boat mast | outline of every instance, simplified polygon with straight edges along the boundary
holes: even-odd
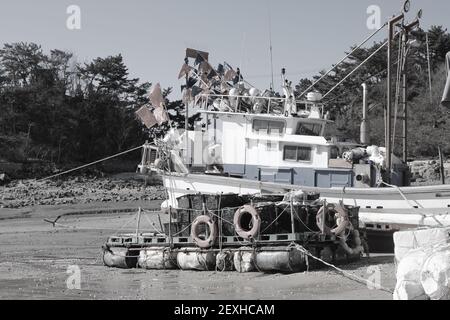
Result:
[[[407,122],[408,118],[407,101],[407,54],[408,50],[406,49],[408,44],[409,33],[415,28],[419,26],[419,20],[422,15],[422,11],[420,10],[417,17],[415,21],[408,25],[404,26],[405,33],[403,36],[404,45],[405,51],[402,74],[403,90],[402,89],[403,99],[403,153],[402,157],[405,164],[407,163],[408,150],[407,145]]]
[[[274,81],[273,62],[273,54],[272,39],[271,20],[270,8],[268,8],[269,14],[269,44],[270,54],[271,72],[271,90],[274,90]]]
[[[385,135],[386,157],[386,167],[387,175],[386,179],[389,184],[391,181],[391,168],[392,160],[391,162],[392,148],[392,123],[391,119],[392,115],[391,104],[392,96],[391,79],[392,81],[391,68],[391,64],[392,46],[394,38],[394,30],[396,23],[404,18],[404,14],[402,13],[397,16],[392,18],[388,23],[388,33],[387,56],[387,103],[385,111]]]
[[[188,123],[189,113],[188,109],[189,99],[186,99],[185,104],[185,161],[186,165],[190,165],[188,157],[189,153],[188,149],[189,147],[188,131],[189,127]],[[189,78],[189,74],[187,73],[185,77],[186,83],[186,89],[188,88]],[[187,65],[189,61],[187,57],[186,55],[185,62]]]

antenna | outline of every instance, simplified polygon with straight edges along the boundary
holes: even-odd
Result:
[[[242,47],[240,65],[240,69],[242,73],[243,67],[244,62],[245,64],[245,58],[246,54],[245,49],[246,51],[246,32],[244,31],[242,35]],[[240,79],[239,80],[240,82]]]
[[[272,40],[271,21],[271,15],[269,3],[268,4],[268,14],[269,22],[269,42],[270,56],[271,74],[271,89],[274,90],[274,81],[273,62],[273,55]]]

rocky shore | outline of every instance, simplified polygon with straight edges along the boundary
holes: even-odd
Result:
[[[148,185],[142,177],[131,174],[122,174],[108,177],[81,176],[73,178],[68,178],[53,180],[49,180],[38,182],[35,180],[16,180],[11,182],[0,188],[1,192],[0,199],[0,208],[9,208],[14,209],[39,205],[84,204],[94,202],[113,202],[161,200],[165,199],[165,192],[161,184],[153,180]]]
[[[411,174],[411,181],[412,185],[428,185],[439,184],[441,183],[440,170],[440,166],[439,161],[435,160],[417,160],[409,163]],[[444,164],[444,172],[446,183],[450,181],[450,162],[448,159]]]

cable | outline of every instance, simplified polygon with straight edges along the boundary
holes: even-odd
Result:
[[[95,164],[114,158],[124,154],[126,154],[139,149],[143,147],[142,145],[119,153],[87,164],[68,170],[48,177],[37,180],[35,181],[39,182],[51,179],[52,178],[66,174]]]
[[[366,285],[371,285],[373,288],[393,294],[393,293],[394,292],[389,289],[383,287],[379,284],[377,284],[361,277],[357,276],[339,268],[334,265],[327,262],[315,256],[302,246],[294,242],[289,245],[293,247],[299,251],[312,258],[334,269],[343,275],[350,279],[359,283],[362,283]]]
[[[380,183],[385,185],[389,187],[392,187],[398,190],[400,194],[404,199],[413,209],[418,210],[418,208],[410,203],[410,200],[408,199],[407,198],[398,186],[389,184],[381,180]],[[434,215],[430,216],[441,226],[443,226],[443,225]],[[417,212],[423,217],[422,222],[427,216],[427,215],[421,212]],[[424,208],[421,204],[416,201],[415,202],[416,204],[422,208],[420,209],[424,209]]]
[[[300,98],[322,80],[342,63],[349,57],[357,50],[360,48],[380,31],[385,27],[386,27],[388,23],[386,22],[385,24],[378,29],[372,34],[367,38],[351,52],[340,61],[324,74],[310,86],[299,95],[298,98]]]
[[[386,46],[388,42],[387,41],[384,43],[375,51],[367,58],[353,70],[337,84],[325,94],[322,98],[322,99],[329,95],[332,91],[333,91],[346,80],[355,72],[368,61],[383,48]]]

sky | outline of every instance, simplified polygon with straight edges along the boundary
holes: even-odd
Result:
[[[340,60],[352,45],[358,44],[374,31],[367,28],[368,13],[367,8],[372,5],[380,6],[382,23],[394,14],[399,13],[403,4],[402,0],[231,0],[224,1],[212,0],[69,0],[2,0],[0,12],[0,43],[25,42],[39,43],[46,52],[56,48],[73,52],[79,62],[86,62],[97,57],[105,57],[121,53],[132,77],[139,77],[141,81],[158,82],[164,87],[175,87],[171,98],[179,98],[182,81],[177,79],[185,54],[185,49],[189,47],[209,52],[211,64],[216,65],[225,61],[236,67],[240,67],[246,80],[261,89],[269,88],[271,80],[271,69],[269,45],[271,35],[273,51],[273,64],[275,88],[280,86],[280,69],[285,67],[289,80],[296,84],[300,78],[311,77]],[[406,16],[408,21],[413,21],[418,10],[423,8],[422,28],[426,29],[432,25],[441,25],[450,29],[450,0],[411,0],[411,8]],[[69,5],[77,5],[80,9],[81,29],[71,30],[65,24],[70,15],[66,12]],[[373,39],[379,41],[386,37],[386,30]]]

